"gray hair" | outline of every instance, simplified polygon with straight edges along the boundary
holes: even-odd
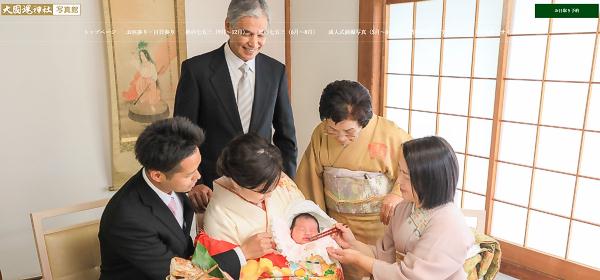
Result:
[[[258,17],[265,16],[267,19],[267,23],[270,23],[268,7],[266,0],[232,0],[228,8],[227,15],[227,20],[231,23],[229,24],[235,25],[240,18],[247,16]]]

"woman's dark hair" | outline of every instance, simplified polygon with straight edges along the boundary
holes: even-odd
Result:
[[[324,89],[321,96],[319,106],[320,120],[330,119],[335,123],[349,119],[356,120],[361,127],[365,127],[373,116],[371,100],[369,92],[363,85],[357,82],[346,80],[338,80],[327,85]]]
[[[140,49],[142,50],[139,50],[138,54],[140,53],[144,53],[143,54],[149,62],[153,63],[154,65],[155,63],[151,57],[149,52],[145,49]],[[142,63],[142,61],[140,57],[139,58],[139,54],[138,57],[139,61],[140,59],[140,63]]]
[[[147,169],[160,171],[168,175],[177,171],[180,162],[184,159],[193,154],[196,149],[201,145],[204,140],[204,135],[203,130],[186,118],[180,117],[159,120],[151,124],[142,131],[135,144],[135,156],[142,166]]]
[[[307,213],[301,213],[294,217],[294,218],[290,227],[290,231],[291,230],[295,227],[296,222],[298,218],[304,218],[311,219],[315,221],[317,225],[317,232],[320,232],[320,228],[318,220],[312,215]]]
[[[403,144],[403,151],[409,172],[411,183],[423,208],[430,209],[453,201],[459,173],[457,158],[451,146],[444,138],[434,136],[415,139],[408,141]]]
[[[273,184],[277,183],[281,175],[282,169],[282,159],[281,154],[278,148],[256,134],[251,133],[238,136],[231,141],[222,151],[217,162],[217,172],[219,176],[227,176],[234,180],[239,186],[249,189],[254,189],[264,183],[264,188],[257,192],[266,193]]]

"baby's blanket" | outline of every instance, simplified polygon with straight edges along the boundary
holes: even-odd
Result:
[[[272,220],[271,225],[274,240],[279,251],[291,262],[303,262],[315,256],[319,256],[328,264],[335,263],[329,257],[325,248],[329,247],[339,248],[338,244],[329,236],[324,237],[305,244],[297,244],[291,237],[290,228],[293,220],[298,214],[307,213],[315,217],[319,223],[319,233],[334,226],[336,221],[328,216],[326,213],[313,202],[309,200],[304,200],[289,207],[286,212],[281,218]]]

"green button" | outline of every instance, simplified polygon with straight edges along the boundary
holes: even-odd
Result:
[[[535,4],[535,18],[599,18],[599,4]]]

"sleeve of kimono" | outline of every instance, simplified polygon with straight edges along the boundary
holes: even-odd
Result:
[[[374,255],[376,260],[380,260],[389,263],[394,263],[396,260],[396,251],[392,233],[391,226],[387,226],[385,230],[382,238],[377,240],[375,246],[370,246]]]
[[[238,279],[241,268],[246,262],[244,255],[239,246],[225,241],[214,239],[209,236],[203,230],[196,236],[194,247],[198,243],[202,244],[207,250],[209,254],[218,264],[220,269],[226,272],[236,279]]]
[[[323,179],[322,177],[323,167],[319,160],[320,136],[320,126],[317,126],[314,130],[309,144],[305,151],[299,166],[296,176],[295,181],[299,189],[304,195],[308,199],[313,201],[323,209],[325,210],[325,203]]]
[[[403,143],[412,139],[410,135],[402,129],[396,126],[395,125],[395,129],[397,135],[392,139],[392,145],[397,148],[393,149],[393,153],[391,156],[392,160],[392,164],[395,164],[395,166],[391,166],[389,170],[392,170],[392,176],[394,183],[391,193],[402,196],[399,185],[395,183],[398,175],[398,170],[397,172],[399,160],[402,156],[403,158],[402,147]]]
[[[215,209],[208,209],[205,215],[204,222],[205,220],[204,228],[205,232],[212,238],[218,239],[232,243],[236,245],[240,245],[240,240],[238,239],[237,232],[238,232],[237,227],[234,221],[227,215]],[[208,211],[213,210],[215,211]]]
[[[472,237],[467,236],[468,228],[463,230],[464,225],[464,221],[459,221],[452,215],[440,215],[430,220],[430,225],[416,242],[413,249],[405,253],[404,260],[400,262],[390,263],[385,260],[375,260],[373,267],[373,279],[447,279],[457,273],[462,273],[466,277],[463,267],[468,249],[472,243]],[[401,227],[390,227],[393,232]]]

